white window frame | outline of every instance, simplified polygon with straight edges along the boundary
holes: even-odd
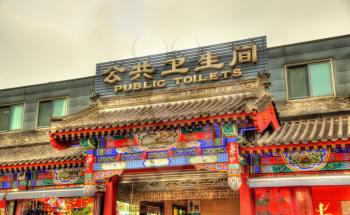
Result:
[[[35,130],[47,129],[51,127],[49,126],[38,126],[39,112],[40,102],[51,101],[53,101],[59,99],[66,99],[67,103],[66,101],[66,115],[68,115],[69,107],[69,97],[67,96],[61,96],[57,97],[49,98],[38,99],[37,102],[37,110],[35,126]]]
[[[314,99],[327,98],[336,96],[335,82],[333,64],[333,59],[331,58],[327,58],[325,59],[315,60],[302,62],[290,64],[286,64],[284,67],[285,76],[286,96],[286,100],[289,101],[298,101]],[[304,98],[290,98],[289,93],[289,87],[288,72],[288,68],[292,67],[303,66],[309,66],[309,64],[319,63],[323,63],[321,62],[329,62],[330,66],[332,90],[332,94],[331,95],[323,96],[311,96]]]
[[[9,107],[21,104],[23,104],[23,112],[22,116],[21,129],[13,130],[11,130],[7,129],[9,130],[0,131],[0,133],[13,133],[22,132],[23,130],[24,122],[24,118],[25,114],[26,106],[25,102],[15,102],[17,103],[13,103],[1,104],[0,107]],[[10,120],[11,122],[11,119]]]

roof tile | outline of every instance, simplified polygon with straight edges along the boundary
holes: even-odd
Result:
[[[39,163],[48,162],[53,162],[64,161],[68,159],[82,159],[83,155],[82,153],[83,149],[81,146],[77,146],[62,150],[56,150],[48,143],[43,143],[41,144],[36,144],[25,146],[14,147],[8,148],[0,148],[0,166],[16,165],[27,164]]]
[[[350,115],[345,115],[341,116],[333,116],[311,119],[298,120],[292,121],[288,121],[283,123],[280,128],[271,133],[267,132],[258,138],[255,143],[257,146],[261,146],[265,145],[267,146],[284,144],[287,145],[293,143],[303,143],[305,144],[311,142],[328,141],[345,140],[350,138]]]
[[[265,94],[259,96],[254,93],[241,93],[228,95],[178,101],[139,105],[123,107],[118,107],[105,105],[97,106],[91,106],[91,110],[87,110],[79,114],[72,117],[67,117],[55,123],[51,130],[52,133],[59,131],[66,131],[80,129],[88,129],[98,127],[106,127],[111,125],[116,126],[135,125],[148,124],[158,122],[162,122],[201,117],[212,115],[220,114],[239,113],[244,112],[249,113],[254,110],[259,112],[265,110],[272,102],[272,96]]]

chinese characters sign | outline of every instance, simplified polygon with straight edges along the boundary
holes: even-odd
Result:
[[[149,90],[155,91],[177,89],[213,82],[227,82],[255,78],[258,72],[262,72],[266,71],[266,58],[265,54],[266,46],[266,42],[265,37],[259,37],[250,39],[197,48],[171,52],[162,54],[97,64],[96,85],[96,92],[102,96],[123,95]]]

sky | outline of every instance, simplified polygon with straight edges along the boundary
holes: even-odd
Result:
[[[350,34],[350,0],[199,0],[56,0],[0,0],[0,89],[85,77],[94,75],[96,63],[141,56],[213,44],[266,35],[269,47],[336,36]]]

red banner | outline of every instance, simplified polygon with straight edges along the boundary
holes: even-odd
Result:
[[[231,142],[227,143],[228,160],[228,164],[239,164],[239,152],[238,143],[234,142]]]
[[[4,209],[6,205],[6,200],[0,200],[0,209]]]
[[[93,172],[94,156],[95,155],[89,154],[87,156],[86,154],[85,170],[85,174],[92,174]]]
[[[313,211],[310,190],[307,188],[260,188],[254,190],[255,198],[255,214],[257,215],[261,214],[280,215],[308,215],[313,214]]]

